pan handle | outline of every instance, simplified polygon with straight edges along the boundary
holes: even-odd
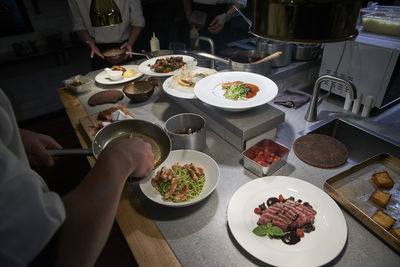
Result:
[[[203,52],[196,52],[197,55],[208,58],[216,60],[224,63],[229,65],[229,61],[225,59],[221,58],[211,54]]]
[[[93,154],[91,150],[87,149],[51,149],[47,150],[51,156],[68,156],[72,155],[89,156],[93,156]]]

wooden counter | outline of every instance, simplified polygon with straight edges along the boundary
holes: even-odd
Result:
[[[139,266],[181,266],[181,265],[165,240],[152,220],[149,219],[132,189],[130,185],[126,185],[122,194],[119,206],[117,212],[116,219],[129,247],[135,258]],[[90,147],[90,141],[80,126],[79,119],[88,115],[77,97],[65,88],[59,88],[57,91],[76,134],[82,147],[86,148]],[[94,157],[88,157],[89,164],[93,166],[95,162]]]

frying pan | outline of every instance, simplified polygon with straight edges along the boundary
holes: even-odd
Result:
[[[109,143],[124,138],[129,138],[132,134],[143,139],[146,142],[151,144],[155,160],[154,163],[154,168],[160,165],[168,156],[171,150],[172,144],[169,136],[161,127],[154,123],[143,120],[134,119],[130,120],[123,120],[114,122],[100,129],[93,139],[91,150],[87,149],[72,149],[48,150],[52,156],[79,155],[93,156],[97,159],[102,151]]]

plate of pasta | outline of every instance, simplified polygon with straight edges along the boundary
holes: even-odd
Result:
[[[172,207],[183,207],[195,204],[203,200],[214,191],[218,184],[220,176],[220,171],[218,166],[214,159],[207,155],[201,152],[193,150],[175,150],[170,152],[169,156],[159,167],[155,169],[150,180],[140,184],[140,188],[144,195],[151,200],[161,205]]]

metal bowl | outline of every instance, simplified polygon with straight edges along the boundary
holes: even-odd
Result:
[[[126,55],[125,52],[127,52],[123,49],[119,48],[113,48],[107,50],[102,53],[107,61],[112,64],[118,64],[124,61]]]
[[[137,103],[145,101],[153,94],[154,90],[154,86],[151,82],[145,81],[135,81],[125,85],[123,88],[123,91],[127,97],[131,99],[131,101]]]

